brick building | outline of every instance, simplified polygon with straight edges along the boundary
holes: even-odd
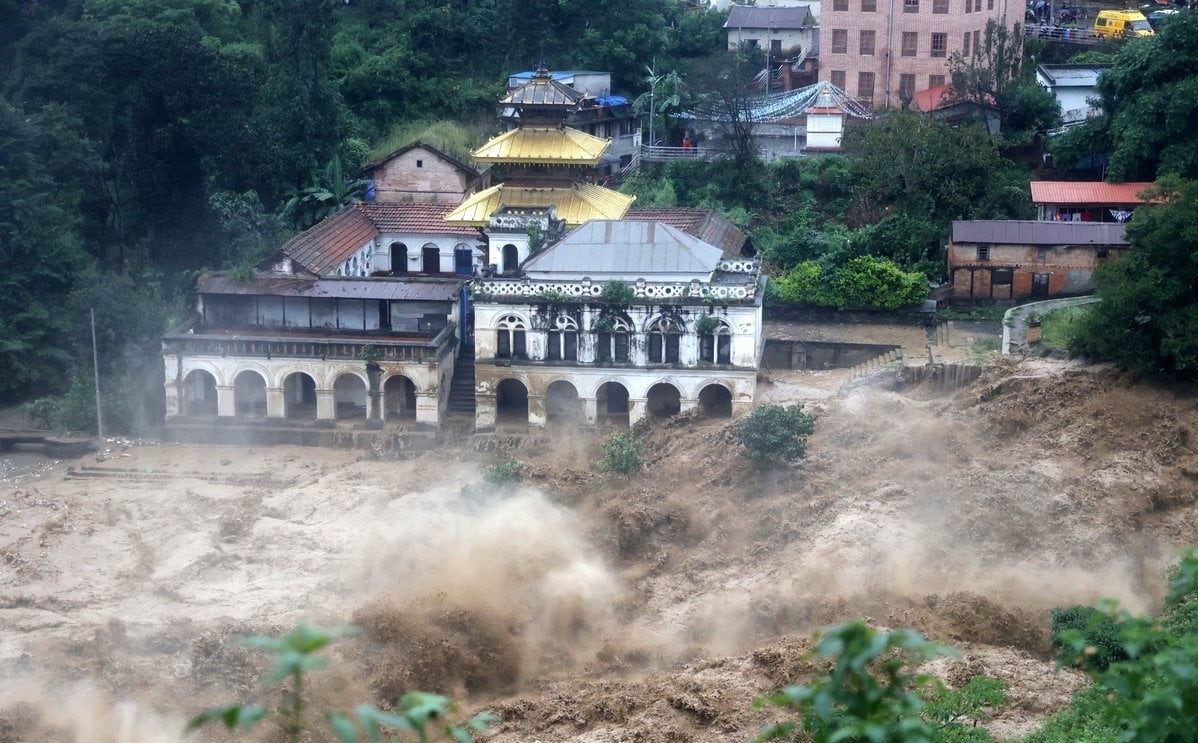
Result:
[[[984,39],[987,20],[993,19],[1011,28],[1024,12],[1021,5],[1008,8],[1009,0],[823,0],[820,18],[820,77],[877,107],[897,107],[917,91],[942,85],[949,81],[948,59],[955,51],[969,57]]]
[[[1092,273],[1101,264],[1124,254],[1128,247],[1123,224],[1100,223],[991,220],[953,221],[947,259],[953,299],[986,301],[1082,294],[1093,291]]]

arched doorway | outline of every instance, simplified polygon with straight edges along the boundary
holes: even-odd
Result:
[[[548,386],[545,397],[545,408],[547,421],[553,423],[567,423],[574,424],[580,422],[582,418],[581,400],[575,387],[569,382],[559,379]]]
[[[407,272],[408,259],[407,254],[407,247],[404,243],[398,242],[393,242],[390,247],[390,269],[393,274],[403,274]]]
[[[680,393],[673,385],[665,383],[659,383],[650,388],[647,395],[647,410],[652,417],[663,418],[673,416],[680,412]]]
[[[384,418],[388,421],[416,420],[416,392],[415,385],[405,376],[394,376],[387,379],[384,385]]]
[[[502,258],[503,262],[501,270],[504,274],[514,273],[519,268],[519,259],[518,250],[514,244],[505,244],[502,249]]]
[[[283,386],[285,414],[286,418],[311,420],[316,418],[316,384],[314,379],[306,373],[296,372],[285,377]]]
[[[440,250],[436,245],[430,244],[426,244],[422,249],[422,272],[428,274],[435,274],[441,272],[440,261]]]
[[[725,386],[718,384],[709,384],[701,390],[699,396],[700,406],[705,416],[715,418],[729,418],[732,414],[732,394]]]
[[[217,399],[216,380],[212,374],[203,370],[193,370],[185,376],[182,393],[183,395],[182,410],[185,415],[192,416],[213,416],[217,414]]]
[[[234,381],[234,393],[235,413],[238,418],[256,418],[265,416],[267,407],[266,383],[263,377],[255,371],[245,370],[238,374]]]
[[[504,423],[512,425],[526,425],[528,421],[528,396],[527,389],[523,383],[514,379],[505,379],[499,383],[496,392],[496,417],[497,423]]]
[[[334,383],[334,395],[335,415],[337,419],[342,420],[365,419],[367,410],[367,390],[365,382],[355,374],[349,373],[344,373],[337,377]]]
[[[608,382],[600,385],[596,393],[598,422],[623,426],[629,426],[629,393],[623,385],[617,382]]]

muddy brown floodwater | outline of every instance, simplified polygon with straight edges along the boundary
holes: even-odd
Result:
[[[936,667],[954,685],[984,673],[1010,682],[1012,701],[988,724],[997,735],[1021,734],[1063,705],[1085,681],[1074,673],[1054,670],[1047,648],[1049,609],[1113,595],[1135,610],[1152,609],[1161,592],[1163,571],[1179,546],[1198,542],[1198,401],[1103,368],[1028,361],[993,365],[969,387],[948,395],[872,387],[838,398],[834,381],[799,374],[773,380],[776,397],[803,397],[819,418],[806,461],[781,470],[759,473],[736,451],[730,422],[675,418],[644,431],[649,459],[645,475],[624,480],[595,473],[602,438],[582,431],[506,440],[529,474],[523,487],[501,491],[484,484],[479,469],[497,457],[466,438],[415,459],[383,462],[357,451],[287,448],[132,446],[103,462],[59,463],[0,483],[0,741],[66,740],[93,743],[181,740],[184,720],[206,705],[263,698],[256,684],[265,659],[234,641],[239,635],[284,631],[303,619],[325,626],[355,623],[363,633],[336,645],[334,666],[313,676],[312,699],[323,708],[387,702],[415,687],[452,694],[468,712],[488,708],[502,714],[495,741],[743,741],[771,718],[751,706],[752,698],[809,675],[809,634],[827,623],[862,617],[881,627],[911,626],[959,648],[963,659]],[[99,467],[92,476],[68,475],[67,466]],[[190,738],[222,740],[216,729]]]

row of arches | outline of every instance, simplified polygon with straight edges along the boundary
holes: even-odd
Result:
[[[682,359],[682,336],[687,330],[684,322],[670,316],[658,316],[649,320],[644,327],[644,361],[651,364],[680,363]],[[595,336],[594,361],[626,363],[631,360],[631,339],[636,331],[633,321],[625,315],[616,315],[591,329]],[[579,338],[581,330],[577,318],[562,313],[551,320],[546,335],[545,360],[579,361]],[[496,322],[496,358],[527,358],[529,323],[523,318],[514,314],[500,316]],[[731,364],[732,327],[720,318],[698,335],[697,361],[716,364]]]
[[[315,420],[318,416],[316,379],[303,372],[293,372],[282,379],[283,417],[295,420]],[[332,382],[333,418],[340,420],[366,419],[368,410],[369,395],[366,383],[358,374],[342,372]],[[217,379],[207,370],[195,369],[185,376],[182,389],[182,413],[191,416],[217,416],[219,409]],[[243,370],[234,377],[232,387],[234,415],[239,418],[264,418],[268,412],[268,392],[265,378],[254,370]],[[393,375],[385,380],[382,390],[383,418],[390,420],[414,420],[416,416],[416,387],[410,379],[401,375]]]
[[[583,403],[573,383],[558,379],[547,386],[544,398],[545,419],[547,423],[581,424],[585,422]],[[510,378],[500,381],[496,388],[496,423],[519,425],[527,424],[529,419],[528,388],[520,380]],[[619,382],[612,381],[601,384],[596,391],[596,423],[628,427],[630,415],[630,396],[627,388]],[[664,418],[679,414],[682,403],[681,394],[677,387],[667,382],[659,382],[648,389],[646,401],[647,412],[651,417]],[[710,417],[727,418],[732,416],[732,392],[722,384],[710,383],[699,391],[699,404],[703,414]]]
[[[648,318],[639,330],[646,333],[671,334],[680,334],[688,332],[686,320],[666,314],[658,314]],[[619,313],[605,318],[604,326],[590,328],[591,332],[600,331],[633,332],[637,330],[636,324],[626,313]],[[508,313],[499,316],[494,324],[497,329],[514,330],[528,330],[532,327],[528,318],[518,313]],[[559,313],[547,322],[550,330],[580,330],[579,318],[569,313]],[[733,330],[726,318],[712,317],[713,326],[704,333],[717,335],[732,334]],[[698,323],[696,323],[695,332],[699,331]]]
[[[475,250],[468,244],[460,243],[455,246],[453,253],[453,272],[460,276],[468,276],[472,274],[475,260]],[[428,274],[447,273],[441,263],[441,248],[433,243],[427,243],[420,250],[420,272]],[[397,275],[407,274],[409,270],[409,247],[403,242],[394,242],[389,245],[390,257],[390,272]]]

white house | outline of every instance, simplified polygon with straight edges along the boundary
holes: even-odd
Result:
[[[1110,68],[1110,64],[1038,64],[1036,68],[1036,79],[1038,83],[1052,93],[1059,103],[1063,122],[1067,126],[1081,122],[1087,118],[1099,115],[1101,110],[1089,102],[1098,98],[1097,81],[1102,72]]]
[[[811,9],[814,4],[818,14],[818,3],[785,7],[732,6],[725,26],[728,50],[735,50],[742,45],[756,46],[773,57],[790,56],[805,56],[814,48],[818,34],[816,16]]]
[[[629,426],[647,414],[663,417],[699,406],[712,415],[729,415],[752,406],[762,342],[761,330],[763,281],[757,260],[728,256],[719,248],[664,223],[638,220],[593,220],[526,260],[517,275],[485,279],[474,282],[476,430],[486,431],[506,422],[542,426],[557,419],[592,425],[608,422]]]

